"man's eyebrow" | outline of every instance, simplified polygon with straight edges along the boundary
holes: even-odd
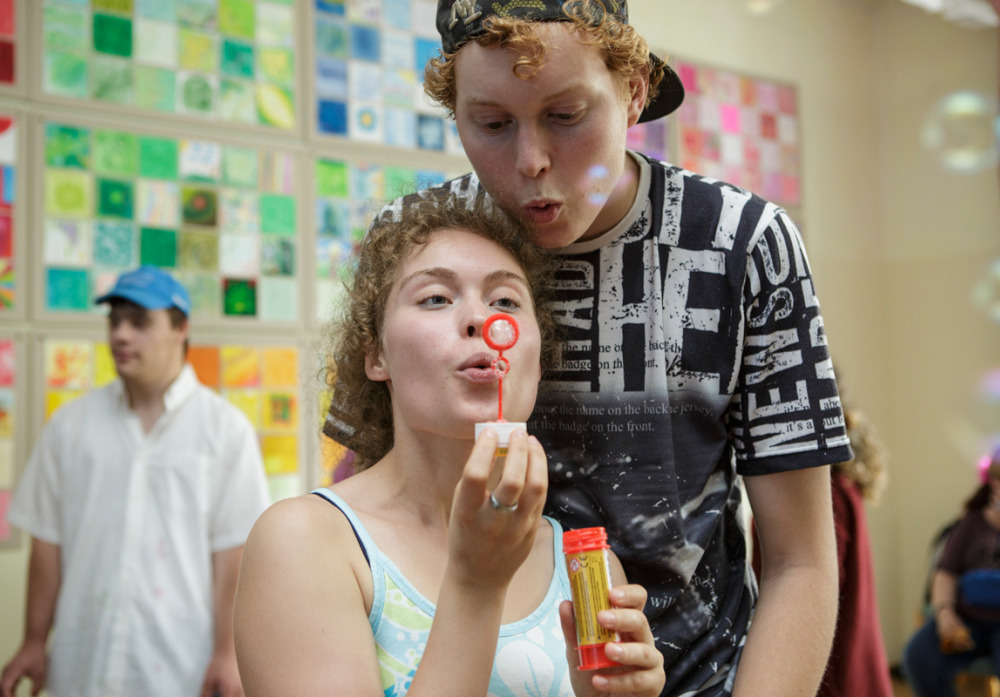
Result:
[[[589,87],[586,83],[578,82],[572,82],[560,90],[546,97],[546,103],[556,101],[570,94]],[[473,95],[467,99],[462,100],[465,105],[472,106],[484,106],[491,107],[500,106],[499,101],[485,96],[479,96]]]

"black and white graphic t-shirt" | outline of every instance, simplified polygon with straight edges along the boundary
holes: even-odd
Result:
[[[551,474],[546,512],[568,528],[604,526],[631,582],[642,584],[649,593],[646,611],[664,659],[667,679],[664,695],[729,695],[756,597],[756,583],[746,558],[745,531],[738,515],[742,499],[737,475],[759,475],[845,461],[851,457],[820,312],[800,234],[783,210],[741,189],[636,154],[641,170],[639,196],[624,221],[601,237],[561,249],[556,284],[556,314],[567,333],[561,363],[543,382],[529,429],[545,445]],[[483,196],[474,173],[442,185],[465,197]]]

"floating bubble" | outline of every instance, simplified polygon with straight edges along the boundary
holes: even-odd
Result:
[[[971,292],[972,303],[986,312],[987,316],[1000,325],[1000,260],[996,260],[991,263],[985,276],[973,288]]]
[[[606,166],[599,164],[594,164],[588,170],[587,175],[586,188],[588,192],[587,198],[590,203],[596,206],[601,206],[605,205],[610,195],[611,189],[609,182],[610,172]]]
[[[962,91],[948,95],[937,103],[926,118],[921,138],[924,147],[936,153],[943,167],[949,171],[961,174],[971,174],[997,165],[1000,160],[1000,120],[994,101],[974,92]]]
[[[1000,368],[989,370],[983,378],[980,384],[980,390],[985,402],[993,404],[1000,404]]]
[[[745,7],[749,13],[757,15],[763,15],[769,13],[778,5],[783,1],[781,0],[746,0]]]
[[[490,337],[495,344],[503,346],[512,345],[516,339],[517,334],[509,321],[499,320],[493,323],[490,328]]]

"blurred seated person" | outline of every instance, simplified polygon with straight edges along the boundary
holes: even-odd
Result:
[[[1000,446],[979,461],[980,485],[965,505],[963,516],[948,533],[932,579],[929,618],[910,640],[904,651],[903,669],[910,686],[918,697],[957,697],[954,678],[979,657],[989,657],[994,674],[1000,674]]]

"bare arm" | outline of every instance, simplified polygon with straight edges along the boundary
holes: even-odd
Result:
[[[734,696],[769,695],[776,697],[802,697],[815,695],[826,666],[836,623],[838,588],[838,575],[832,510],[829,466],[745,478],[746,486],[754,513],[761,545],[762,570],[759,599],[737,673]]]
[[[931,602],[933,614],[942,651],[946,653],[952,653],[969,650],[975,646],[968,628],[955,610],[958,594],[958,578],[952,573],[939,569],[933,575],[931,593]]]
[[[233,606],[238,574],[243,550],[243,546],[215,552],[212,556],[213,575],[214,629],[214,643],[213,654],[204,679],[202,689],[202,697],[213,697],[217,695],[224,697],[242,697],[243,693],[236,661],[233,634]]]
[[[25,677],[33,683],[32,694],[37,695],[44,686],[47,672],[46,642],[54,620],[55,609],[61,583],[60,547],[33,537],[29,565],[24,637],[21,647],[4,669],[0,681],[0,696],[12,697],[19,681]]]

